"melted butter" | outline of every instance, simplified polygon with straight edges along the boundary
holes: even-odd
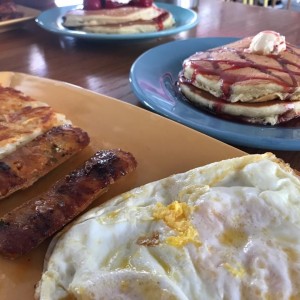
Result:
[[[208,183],[209,186],[214,186],[218,184],[220,182],[231,172],[232,172],[236,171],[235,166],[230,166],[232,167],[222,168],[222,171],[214,176]],[[208,171],[206,170],[200,171],[201,176],[205,176],[205,173]],[[242,166],[239,168],[241,169],[244,167]]]
[[[165,272],[165,273],[169,275],[171,272],[171,268],[162,258],[157,255],[156,255],[153,253],[150,254],[153,256],[153,257],[163,269]]]
[[[262,295],[261,299],[266,300],[282,299],[286,299],[282,293],[278,294],[273,294],[275,293],[267,292],[269,293],[264,293],[266,294]],[[295,300],[299,300],[300,299],[298,295],[297,299],[296,297]],[[290,299],[294,299],[290,297],[289,299],[292,300]]]
[[[122,199],[126,201],[127,200],[133,198],[137,197],[136,196],[134,193],[128,192],[126,192],[122,194]]]
[[[98,221],[99,222],[102,224],[113,224],[117,222],[118,220],[119,215],[120,217],[120,209],[114,211],[112,211],[108,213],[102,217],[99,218]]]
[[[235,277],[237,278],[241,278],[245,276],[246,275],[246,271],[245,270],[242,266],[242,265],[238,263],[235,265],[234,266],[229,264],[230,263],[226,263],[222,265],[224,266],[223,267]]]
[[[109,213],[108,213],[106,217],[109,218],[113,219],[117,217],[118,216],[120,211],[118,210],[114,211],[113,211]]]
[[[180,202],[184,202],[187,196],[189,201],[195,202],[200,196],[209,191],[210,187],[207,185],[188,185],[188,186],[184,188],[179,192],[178,197],[178,198]]]
[[[191,212],[192,208],[188,206],[185,202],[174,201],[170,204],[167,207],[160,203],[158,203],[154,209],[153,214],[154,219],[165,221],[166,225],[173,229],[177,232],[177,236],[171,236],[166,239],[166,243],[173,246],[180,247],[192,242],[198,246],[202,245],[201,244],[198,238],[198,233],[189,220],[189,216]]]
[[[74,292],[69,293],[68,295],[62,298],[59,299],[62,300],[75,300],[79,299],[84,300],[91,300],[93,299],[87,292],[84,288],[80,287],[75,287]]]
[[[246,244],[248,240],[248,236],[246,233],[239,229],[235,228],[227,228],[219,238],[219,241],[223,244],[228,246],[232,246],[237,248],[242,247]]]
[[[285,248],[283,249],[286,254],[289,261],[291,262],[295,262],[299,260],[299,253],[292,248]]]
[[[131,263],[131,256],[125,258],[120,262],[119,269],[135,269],[135,268]]]
[[[215,173],[211,180],[207,182],[207,185],[211,187],[217,185],[224,180],[231,172],[232,174],[237,173],[242,170],[250,163],[255,163],[263,159],[265,157],[261,156],[257,155],[258,156],[245,157],[241,160],[238,159],[234,162],[230,165],[220,164],[220,167],[217,173]],[[207,176],[211,170],[209,168],[205,168],[199,172],[201,176]]]
[[[130,285],[129,281],[127,280],[122,280],[120,283],[120,291],[123,293],[127,293],[129,291]]]
[[[68,295],[60,299],[61,300],[76,300],[77,299],[76,296],[75,296],[72,294],[68,294]]]
[[[111,263],[112,263],[117,255],[117,252],[112,252],[114,253],[109,252],[111,253],[105,257],[101,263],[100,267],[109,268],[111,267]]]
[[[285,297],[280,293],[281,294],[276,294],[269,292],[270,293],[266,293],[263,295],[262,296],[260,292],[260,295],[258,295],[262,298],[260,299],[267,300],[281,299],[285,299]],[[287,299],[292,300],[298,300],[300,299],[300,295],[299,293],[297,294],[292,295]]]
[[[299,272],[296,268],[290,267],[293,265],[299,264],[299,253],[294,249],[289,247],[287,248],[283,248],[283,250],[286,254],[289,266],[289,275],[291,279],[292,282],[300,282],[300,276]],[[290,300],[293,300],[300,299],[300,293],[296,294],[298,295],[294,295],[290,297]]]

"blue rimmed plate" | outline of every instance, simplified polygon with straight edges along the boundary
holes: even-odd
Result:
[[[53,8],[45,11],[40,14],[36,19],[37,24],[44,29],[57,34],[71,36],[79,38],[91,39],[98,40],[128,40],[149,39],[158,38],[166,36],[173,35],[190,29],[197,25],[198,21],[197,13],[195,11],[170,4],[162,3],[154,3],[159,7],[167,10],[173,14],[176,23],[175,26],[169,29],[156,32],[145,33],[129,34],[110,34],[88,33],[82,31],[76,30],[72,30],[65,28],[62,24],[62,19],[66,12],[72,9],[76,8],[76,6],[70,6]]]
[[[170,42],[156,47],[149,50],[140,56],[134,63],[131,68],[130,75],[130,80],[133,91],[142,103],[152,110],[167,117],[225,142],[236,145],[275,150],[300,150],[300,125],[296,126],[269,126],[245,124],[222,119],[200,110],[187,102],[177,90],[175,85],[177,80],[178,74],[182,67],[183,60],[198,51],[204,51],[208,49],[227,44],[237,40],[236,38],[229,38],[222,37],[218,38],[197,38]]]

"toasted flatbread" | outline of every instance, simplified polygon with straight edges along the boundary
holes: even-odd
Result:
[[[89,144],[89,139],[88,134],[79,128],[73,127],[70,120],[67,119],[65,115],[57,112],[51,107],[45,103],[41,102],[23,94],[19,91],[9,87],[4,88],[0,86],[0,181],[1,185],[0,192],[0,199],[8,196],[18,190],[26,188],[53,169],[84,148]]]

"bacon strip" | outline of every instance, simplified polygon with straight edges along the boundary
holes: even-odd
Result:
[[[75,128],[69,125],[64,125],[57,127],[55,127],[26,144],[7,156],[0,160],[0,199],[4,198],[8,196],[19,189],[24,189],[31,185],[40,178],[65,161],[73,155],[77,153],[87,146],[90,140],[87,133],[83,131],[79,128]]]
[[[104,150],[98,152],[92,157],[82,166],[60,180],[45,193],[32,199],[3,216],[0,220],[0,254],[7,258],[14,259],[28,252],[60,229],[83,211],[100,195],[107,191],[109,185],[113,184],[117,180],[135,169],[137,165],[135,158],[129,153],[119,150]]]

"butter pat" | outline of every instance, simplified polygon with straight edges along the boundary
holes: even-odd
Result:
[[[285,37],[276,32],[272,31],[263,31],[254,36],[253,38],[249,48],[245,50],[249,53],[252,53],[266,55],[272,54],[277,55],[286,50],[286,46]]]

